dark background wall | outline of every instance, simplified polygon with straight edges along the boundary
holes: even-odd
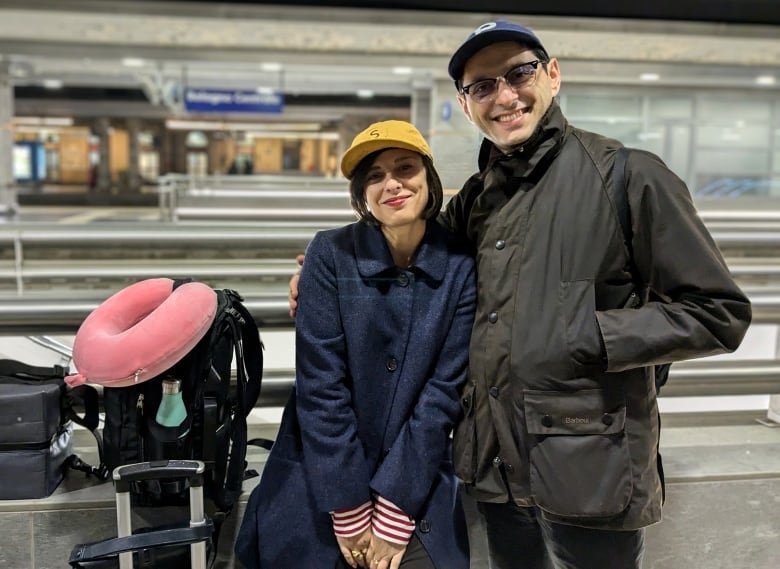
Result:
[[[472,0],[281,0],[274,1],[251,0],[229,0],[225,3],[243,4],[331,6],[335,7],[430,10],[512,14],[607,18],[626,18],[773,25],[780,25],[780,1],[776,0],[581,0],[543,0],[529,1],[507,0],[481,0],[477,3]],[[194,0],[206,3],[223,4],[212,0]]]

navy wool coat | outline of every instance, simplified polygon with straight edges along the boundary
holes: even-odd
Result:
[[[438,569],[468,569],[468,540],[451,460],[450,432],[460,413],[459,396],[467,374],[468,347],[476,303],[475,269],[471,255],[434,221],[429,221],[413,267],[401,270],[395,266],[380,228],[360,222],[317,234],[309,245],[299,284],[300,295],[296,320],[296,386],[284,412],[278,437],[269,456],[260,482],[250,497],[236,545],[237,557],[249,569],[332,569],[340,556],[329,512],[362,504],[377,493],[394,503],[416,520],[416,534]]]

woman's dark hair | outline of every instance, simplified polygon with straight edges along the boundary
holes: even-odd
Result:
[[[378,221],[371,213],[367,205],[365,196],[366,190],[366,182],[369,171],[374,161],[379,154],[391,148],[386,148],[371,153],[361,160],[355,168],[349,184],[351,206],[358,215],[359,219],[370,224],[379,225]],[[440,212],[443,202],[443,186],[431,159],[424,155],[420,155],[426,171],[426,177],[428,189],[428,203],[423,212],[423,219],[429,219],[435,217]]]

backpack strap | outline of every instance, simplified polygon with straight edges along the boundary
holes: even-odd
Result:
[[[16,360],[8,359],[0,359],[0,375],[15,377],[20,379],[39,380],[64,379],[65,376],[69,374],[69,368],[66,366],[55,365],[50,367],[44,366],[32,366]]]
[[[646,286],[641,277],[635,262],[633,247],[633,234],[631,222],[631,215],[625,176],[626,165],[629,149],[622,146],[616,150],[612,173],[613,182],[609,187],[609,192],[616,209],[625,245],[629,254],[628,265],[633,280],[635,284],[635,289],[627,306],[635,306],[641,301],[636,291],[642,291]],[[668,380],[670,364],[659,364],[654,367],[656,389],[657,393]]]
[[[629,255],[628,261],[629,267],[633,280],[638,283],[640,279],[638,270],[635,263],[633,248],[633,234],[631,220],[631,215],[625,178],[625,172],[628,153],[628,148],[621,146],[616,151],[612,171],[612,184],[608,186],[613,203],[617,211],[618,220],[621,228],[624,243],[627,249]]]
[[[234,338],[237,376],[236,391],[236,407],[231,436],[233,449],[243,449],[243,452],[231,452],[226,469],[225,488],[225,501],[232,505],[239,497],[246,470],[245,450],[247,445],[248,431],[246,419],[258,399],[261,387],[263,362],[262,345],[256,323],[242,302],[242,298],[236,291],[225,289],[229,301],[226,309],[230,315],[228,322]]]
[[[99,430],[99,396],[97,390],[91,385],[81,385],[66,391],[63,401],[63,416],[90,431],[95,440],[99,459],[99,466],[93,466],[83,462],[76,454],[69,456],[66,462],[69,468],[85,472],[89,475],[94,475],[101,480],[108,480],[110,473],[104,457],[102,434]],[[79,401],[84,409],[84,416],[80,417],[74,408]]]

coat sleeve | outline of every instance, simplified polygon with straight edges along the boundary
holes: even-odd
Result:
[[[460,411],[460,392],[467,376],[469,344],[476,306],[476,290],[474,263],[469,259],[469,266],[458,269],[468,271],[458,299],[454,315],[450,323],[441,322],[441,326],[449,326],[449,331],[430,375],[409,418],[390,447],[387,454],[371,480],[371,489],[396,505],[412,518],[416,517],[425,503],[447,452],[449,438]]]
[[[328,512],[361,504],[370,499],[369,472],[362,444],[358,437],[357,422],[352,405],[351,393],[346,384],[347,373],[345,336],[339,312],[338,279],[332,246],[322,234],[317,234],[309,245],[299,281],[299,301],[296,319],[296,371],[297,413],[300,426],[305,470],[311,489],[320,511]]]
[[[648,302],[638,308],[614,309],[596,312],[606,350],[608,371],[612,372],[733,351],[739,346],[751,320],[751,305],[734,281],[714,241],[697,214],[686,186],[659,158],[647,152],[635,150],[629,154],[626,166],[626,180],[632,220],[635,263],[642,279],[659,300]]]

